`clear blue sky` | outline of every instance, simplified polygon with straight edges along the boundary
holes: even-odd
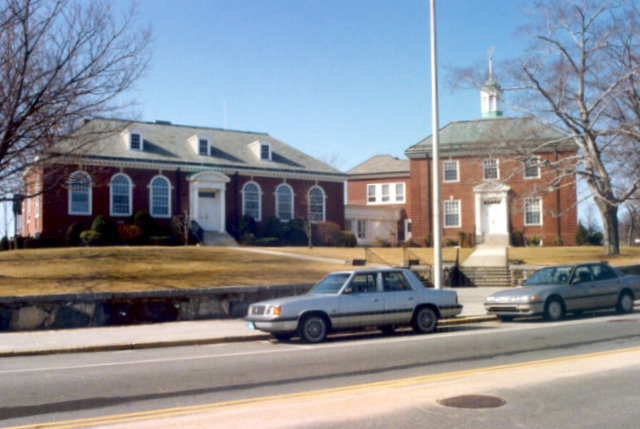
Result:
[[[403,157],[406,149],[432,133],[431,116],[429,25],[429,0],[136,0],[139,12],[139,25],[150,25],[154,33],[152,67],[128,95],[138,103],[129,116],[146,121],[168,120],[176,124],[197,125],[267,133],[344,171],[375,155],[386,154]],[[525,8],[530,3],[522,0],[438,0],[437,5],[440,127],[452,121],[480,118],[480,99],[477,90],[452,92],[448,87],[449,69],[481,63],[487,67],[487,50],[493,46],[495,63],[522,53],[527,41],[516,37],[517,28],[527,21]],[[130,0],[114,0],[113,5],[124,10],[130,5]],[[0,222],[0,237],[5,223]]]

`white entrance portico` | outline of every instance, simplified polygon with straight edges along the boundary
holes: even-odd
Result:
[[[508,194],[510,187],[494,180],[477,185],[473,189],[475,194],[476,234],[479,243],[486,243],[489,237],[496,238],[508,245],[509,230],[508,218]]]
[[[204,231],[217,231],[224,232],[226,229],[225,221],[226,217],[225,193],[226,185],[231,179],[224,174],[212,171],[204,171],[192,175],[187,178],[189,182],[189,205],[190,219],[196,221]]]

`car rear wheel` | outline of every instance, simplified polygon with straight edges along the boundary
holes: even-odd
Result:
[[[545,320],[552,321],[557,321],[563,319],[565,314],[565,310],[564,305],[559,298],[552,298],[545,304],[544,316]]]
[[[437,326],[438,318],[435,312],[431,308],[427,307],[422,307],[416,311],[414,316],[412,325],[415,332],[421,334],[431,333],[435,331]]]
[[[625,291],[620,294],[616,307],[616,311],[619,313],[629,313],[633,311],[634,303],[633,296],[629,291]]]
[[[501,322],[508,322],[512,321],[514,317],[512,316],[501,316],[503,315],[499,316],[498,317]]]
[[[327,324],[324,318],[320,316],[311,315],[304,318],[299,325],[299,335],[302,340],[309,343],[317,343],[322,341],[325,339],[327,332]]]

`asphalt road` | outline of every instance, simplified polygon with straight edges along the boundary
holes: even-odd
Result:
[[[624,389],[640,379],[640,312],[622,316],[606,313],[553,323],[532,320],[506,324],[490,323],[453,326],[433,335],[420,336],[409,334],[385,337],[375,333],[337,336],[322,344],[260,342],[118,352],[58,355],[0,359],[0,427],[7,427],[107,417],[103,420],[85,420],[46,427],[84,427],[100,423],[110,426],[120,421],[125,427],[198,427],[199,417],[204,427],[245,427],[254,418],[264,427],[273,427],[324,426],[329,418],[333,427],[389,427],[414,427],[428,415],[431,422],[442,421],[444,427],[488,427],[492,417],[503,423],[492,427],[571,427],[576,407],[592,411],[602,406],[617,410],[613,427],[635,427],[640,413],[635,389]],[[444,407],[436,400],[471,392],[489,393],[507,402],[491,412]],[[604,413],[593,413],[595,417],[605,418]],[[293,410],[303,414],[295,418]]]

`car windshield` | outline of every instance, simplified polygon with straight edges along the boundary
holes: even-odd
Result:
[[[532,275],[528,280],[524,282],[523,286],[548,285],[566,285],[572,270],[573,266],[561,266],[559,267],[550,267],[539,270]]]
[[[349,273],[338,273],[334,274],[331,274],[326,277],[317,284],[309,293],[316,294],[337,294],[351,274]]]

